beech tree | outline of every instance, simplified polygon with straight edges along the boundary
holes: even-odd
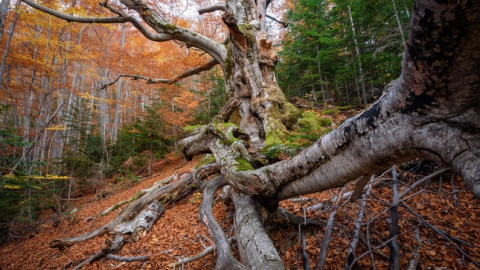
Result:
[[[195,187],[200,187],[204,193],[199,215],[215,242],[217,253],[216,269],[284,269],[283,263],[262,226],[267,220],[282,217],[289,221],[296,220],[277,207],[279,201],[305,194],[340,187],[359,177],[364,177],[357,184],[353,197],[360,195],[372,173],[391,165],[422,157],[441,162],[460,174],[470,190],[480,199],[480,94],[480,38],[480,4],[475,1],[442,1],[418,0],[412,12],[411,30],[405,45],[401,75],[386,93],[366,110],[345,122],[291,159],[267,165],[261,165],[254,161],[260,155],[258,150],[269,145],[286,135],[299,116],[298,110],[286,100],[275,79],[274,69],[278,60],[266,31],[267,9],[271,0],[229,0],[199,10],[200,14],[216,11],[222,11],[222,19],[229,32],[228,39],[220,43],[200,34],[165,21],[144,0],[121,0],[113,6],[107,1],[99,3],[115,15],[111,17],[83,17],[65,14],[38,4],[31,0],[21,0],[30,6],[70,22],[87,23],[130,23],[148,39],[160,42],[174,40],[202,50],[212,57],[209,61],[174,78],[158,79],[126,74],[122,76],[154,82],[169,83],[218,65],[222,67],[227,93],[230,98],[216,118],[218,124],[192,128],[189,136],[178,143],[187,159],[201,153],[212,153],[215,161],[169,185],[144,190],[142,197],[129,204],[109,223],[85,235],[52,241],[51,246],[62,248],[108,232],[114,237],[108,245],[84,263],[120,250],[125,241],[124,235],[142,230],[148,231],[164,210],[158,200],[167,200]],[[211,211],[215,191],[224,186],[230,187],[223,190],[235,204],[235,228],[241,263],[231,255],[229,242]],[[225,123],[239,119],[238,126]],[[201,180],[213,175],[213,179],[206,181]]]

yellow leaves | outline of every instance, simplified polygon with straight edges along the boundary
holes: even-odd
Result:
[[[3,176],[4,178],[9,179],[15,179],[15,176],[12,174],[7,174]]]
[[[53,126],[45,128],[47,129],[45,130],[51,130],[55,131],[59,130],[64,131],[68,129],[65,125],[66,124],[62,124],[62,125]]]
[[[20,186],[16,185],[4,185],[3,188],[13,190],[20,189]]]
[[[8,180],[21,180],[25,181],[32,180],[66,180],[71,178],[67,176],[63,176],[47,174],[44,176],[37,175],[23,176],[16,176],[12,174],[7,174],[2,177]]]

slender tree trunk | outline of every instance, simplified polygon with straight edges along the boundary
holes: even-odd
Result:
[[[7,15],[10,2],[10,0],[2,0],[0,3],[0,40],[2,38],[5,26],[6,20]]]
[[[121,77],[117,83],[116,104],[115,116],[114,123],[112,130],[112,143],[116,143],[118,131],[121,124],[121,110],[122,92],[123,82]],[[120,72],[123,73],[123,56],[125,44],[126,30],[127,28],[124,26],[122,26],[121,31],[121,46],[120,67]]]
[[[408,18],[412,17],[411,16],[408,8],[407,7],[406,1],[404,0],[403,0],[404,8],[406,15],[407,13]]]
[[[354,41],[358,64],[360,78],[360,82],[362,87],[362,94],[364,106],[368,104],[368,102],[366,93],[366,89],[364,76],[362,66],[362,62],[359,48],[358,43],[356,36],[356,32],[355,29],[352,15],[350,6],[348,6],[349,16]]]
[[[405,44],[405,39],[402,27],[398,13],[395,2],[395,0],[392,0],[393,7],[395,15],[396,20],[398,25],[398,27],[400,34],[403,47]]]
[[[2,84],[4,80],[4,72],[8,54],[10,48],[11,42],[14,32],[17,22],[19,18],[19,14],[17,11],[14,15],[14,17],[9,29],[8,37],[6,42],[5,49],[3,54],[2,61],[0,67],[0,84]],[[2,34],[3,32],[3,26],[2,28]],[[2,1],[2,5],[3,3],[5,1]],[[19,6],[19,4],[16,5]]]
[[[317,64],[319,79],[321,89],[322,93],[323,101],[325,103],[327,103],[327,94],[325,89],[324,88],[324,84],[322,80],[322,71],[320,59],[319,53],[319,49],[318,45],[315,45],[316,51]]]
[[[344,82],[345,86],[346,96],[346,100],[348,106],[349,104],[349,95],[348,88],[346,80]]]

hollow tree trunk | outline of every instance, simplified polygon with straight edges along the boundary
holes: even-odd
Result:
[[[280,137],[281,138],[295,119],[296,109],[287,102],[285,96],[277,84],[274,71],[278,58],[272,47],[272,42],[267,38],[265,22],[266,0],[254,1],[228,0],[226,11],[222,17],[230,32],[229,57],[224,67],[224,72],[227,83],[227,92],[230,98],[237,100],[237,108],[232,107],[230,113],[238,112],[241,118],[239,126],[250,135],[251,142],[255,145],[272,144]]]

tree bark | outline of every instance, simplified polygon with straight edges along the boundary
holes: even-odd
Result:
[[[262,217],[276,210],[278,201],[301,195],[340,187],[361,176],[366,176],[392,165],[420,157],[432,159],[450,166],[461,175],[471,191],[480,199],[480,96],[478,92],[480,85],[480,5],[473,1],[418,1],[412,14],[412,28],[405,49],[401,75],[391,90],[360,114],[350,119],[291,159],[254,169],[250,154],[263,147],[282,141],[290,125],[295,124],[299,113],[292,110],[278,86],[273,73],[277,58],[265,30],[266,1],[247,1],[228,0],[225,5],[204,10],[225,10],[222,18],[229,31],[228,44],[219,43],[180,27],[166,23],[141,0],[121,0],[125,7],[136,12],[156,33],[149,32],[136,18],[117,12],[118,18],[81,18],[70,15],[60,15],[47,9],[42,10],[67,20],[90,23],[132,23],[148,38],[157,41],[176,40],[201,49],[210,54],[223,68],[229,99],[228,108],[222,111],[222,118],[227,120],[237,113],[241,118],[238,123],[241,129],[229,124],[216,124],[197,128],[178,144],[187,158],[200,153],[211,152],[220,166],[221,175],[232,188],[232,198],[236,206],[235,229],[242,263],[253,269],[283,269],[284,267],[263,228]],[[174,193],[180,182],[188,187],[197,183],[193,175],[171,185],[152,192],[126,207],[108,226],[108,230],[113,230],[136,214],[154,198],[159,198],[167,192]],[[210,190],[206,197],[211,198],[214,192]],[[35,7],[30,0],[21,0]]]
[[[6,19],[10,2],[10,0],[2,0],[0,3],[0,40],[2,38],[5,26]]]
[[[351,24],[351,28],[353,33],[353,37],[358,64],[359,70],[360,80],[362,88],[362,94],[364,106],[368,104],[366,93],[366,89],[363,71],[362,67],[362,63],[358,42],[356,37],[356,33],[353,20],[350,6],[348,6],[349,15],[349,19]]]

